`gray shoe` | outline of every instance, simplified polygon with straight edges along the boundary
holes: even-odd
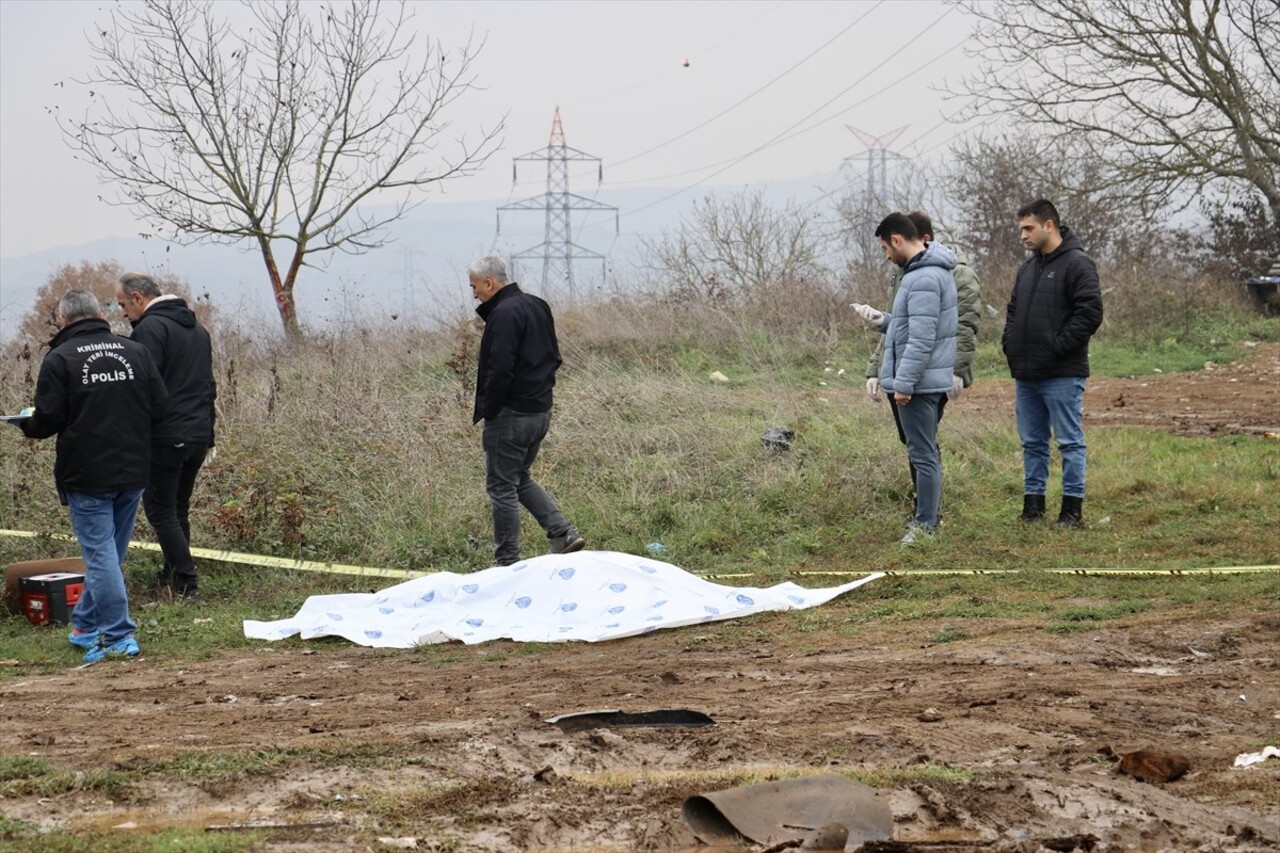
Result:
[[[585,545],[585,540],[576,528],[571,527],[561,536],[549,537],[549,554],[567,554],[581,550]]]

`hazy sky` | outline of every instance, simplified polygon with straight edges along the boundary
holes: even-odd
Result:
[[[478,127],[508,116],[503,148],[479,174],[447,184],[444,199],[504,201],[541,193],[546,180],[531,163],[513,188],[511,158],[545,146],[554,108],[560,106],[569,145],[603,157],[606,185],[617,186],[727,185],[782,180],[833,170],[843,158],[866,150],[845,124],[879,135],[907,125],[894,147],[907,154],[938,155],[958,130],[944,121],[945,97],[930,88],[968,67],[961,48],[970,24],[961,12],[936,0],[691,2],[438,2],[413,4],[415,28],[451,49],[463,45],[471,33],[487,41],[475,66],[483,90],[469,94],[449,109],[455,129]],[[84,95],[71,82],[92,68],[85,34],[116,5],[105,0],[0,0],[0,256],[15,257],[54,247],[150,230],[130,212],[98,200],[105,191],[92,168],[74,159],[48,110],[55,105],[75,113]],[[695,190],[668,201],[673,221],[698,194]],[[596,183],[584,177],[572,189],[590,194]]]

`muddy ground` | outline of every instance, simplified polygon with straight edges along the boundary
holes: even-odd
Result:
[[[1280,849],[1280,758],[1237,769],[1232,759],[1280,737],[1280,614],[1135,614],[1086,631],[1056,634],[1012,620],[967,620],[964,640],[939,644],[935,623],[900,624],[869,647],[832,632],[798,634],[786,615],[682,629],[599,645],[576,644],[532,654],[510,642],[420,654],[288,641],[213,661],[182,664],[147,658],[0,682],[0,750],[83,769],[109,767],[123,772],[131,785],[113,801],[98,788],[0,800],[4,816],[47,826],[124,833],[184,826],[236,833],[249,826],[273,826],[253,848],[269,852],[394,849],[379,837],[422,850],[493,851],[571,850],[678,851],[701,849],[679,812],[684,798],[756,774],[799,769],[879,771],[901,851],[1263,851]],[[1247,361],[1194,375],[1091,380],[1087,409],[1091,422],[1147,425],[1184,434],[1258,434],[1280,431],[1280,346],[1258,346]],[[554,714],[596,708],[691,708],[711,714],[719,724],[699,729],[613,729],[566,734],[543,721]],[[1174,750],[1189,759],[1190,773],[1173,783],[1149,783],[1118,773],[1110,755],[1145,747]],[[226,753],[251,766],[250,773],[216,772]],[[975,392],[995,399],[1008,389],[990,385]]]
[[[1280,344],[1258,343],[1246,347],[1247,356],[1227,364],[1208,363],[1198,372],[1124,378],[1093,376],[1088,379],[1085,401],[1086,425],[1119,425],[1148,427],[1177,435],[1214,436],[1242,434],[1280,438]],[[979,382],[960,403],[964,405],[991,404],[997,411],[1012,412],[1015,390],[1010,382]]]

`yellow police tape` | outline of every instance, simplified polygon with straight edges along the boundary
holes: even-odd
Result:
[[[872,574],[883,574],[890,577],[907,577],[1009,574],[1036,571],[1087,576],[1166,575],[1173,576],[1258,573],[1280,571],[1280,565],[1155,569],[1095,568],[985,569],[911,569],[907,570],[877,569],[838,571],[797,571],[788,573],[793,578],[816,577],[854,577]],[[295,560],[223,550],[191,548],[192,556],[215,561],[299,571],[330,573],[370,577],[413,579],[430,573],[398,569],[392,569],[313,561]],[[0,529],[0,536],[35,538],[42,536],[59,541],[75,541],[75,537],[65,534],[43,534],[27,531]],[[698,577],[711,580],[755,578],[756,572],[706,574]],[[159,544],[134,541],[129,547],[159,552]]]
[[[323,562],[296,560],[230,551],[199,548],[191,548],[191,556],[216,561],[300,571],[331,573],[373,577],[408,579],[418,577],[428,573],[405,570],[369,567]],[[0,529],[0,535],[23,538],[35,538],[42,536],[59,541],[76,541],[73,536],[65,534],[38,534],[34,532]],[[130,548],[160,552],[160,545],[153,543],[133,541]]]

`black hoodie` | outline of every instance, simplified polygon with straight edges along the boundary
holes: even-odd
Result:
[[[169,394],[169,413],[153,432],[153,443],[160,444],[195,443],[213,446],[216,388],[212,367],[211,343],[208,333],[197,321],[195,314],[181,298],[162,298],[152,301],[134,326],[131,338],[145,346],[159,369]]]
[[[60,331],[53,339],[38,376],[33,417],[17,422],[28,438],[45,438],[57,434],[55,480],[64,504],[66,492],[114,492],[145,488],[149,480],[152,426],[164,416],[167,397],[165,387],[145,347],[112,333],[106,320],[95,318],[76,321]]]
[[[1013,378],[1027,380],[1067,377],[1087,377],[1089,373],[1088,341],[1100,326],[1104,314],[1097,267],[1086,254],[1078,238],[1066,227],[1061,227],[1062,243],[1050,254],[1034,253],[1019,269],[1007,308],[1002,344]]]

